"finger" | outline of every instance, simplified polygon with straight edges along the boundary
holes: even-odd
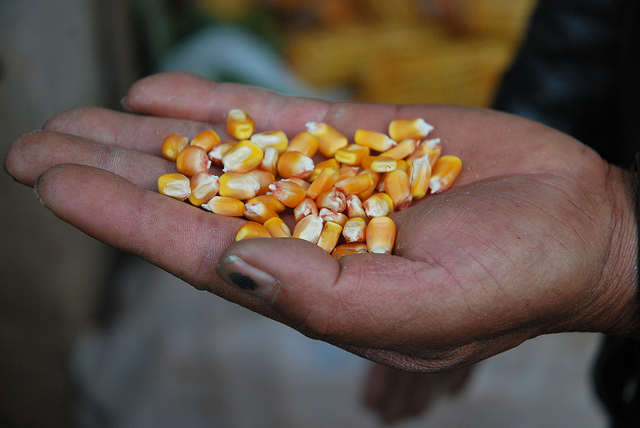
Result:
[[[163,138],[171,134],[176,133],[190,138],[207,129],[213,129],[223,138],[228,138],[223,126],[215,126],[211,124],[192,120],[137,115],[100,108],[81,108],[60,113],[47,121],[43,128],[44,130],[70,134],[83,137],[106,145],[138,151],[158,156],[162,155],[160,149]]]
[[[175,171],[175,164],[162,158],[135,151],[109,147],[91,140],[66,134],[43,131],[35,131],[21,136],[13,143],[8,152],[5,161],[5,170],[18,181],[28,186],[33,186],[39,176],[53,166],[64,163],[72,163],[92,166],[106,170],[119,175],[142,188],[150,190],[157,189],[157,178],[164,174]]]
[[[224,248],[233,242],[235,233],[243,220],[218,216],[152,192],[145,191],[126,180],[110,172],[87,166],[63,164],[46,171],[38,180],[36,186],[37,193],[45,205],[60,218],[93,237],[114,247],[133,253],[183,279],[197,288],[210,291],[265,315],[275,317],[274,312],[258,299],[242,293],[223,283],[216,274],[215,269],[218,259]]]

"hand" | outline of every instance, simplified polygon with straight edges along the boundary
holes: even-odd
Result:
[[[185,74],[163,74],[144,79],[131,88],[125,105],[142,116],[99,109],[82,109],[57,115],[45,125],[45,130],[24,135],[10,148],[6,161],[7,172],[23,184],[34,185],[43,203],[56,215],[99,240],[142,257],[194,285],[296,328],[308,336],[326,341],[374,361],[413,371],[438,371],[476,362],[508,349],[540,334],[579,330],[638,336],[635,282],[636,223],[629,174],[604,162],[597,154],[565,135],[527,120],[491,111],[445,106],[401,106],[350,103],[336,104],[306,99],[289,98],[246,86],[218,83]],[[304,129],[305,121],[326,121],[350,136],[359,127],[383,131],[392,118],[404,116],[422,117],[435,126],[434,136],[442,137],[444,152],[460,156],[464,168],[451,190],[414,202],[411,207],[392,216],[398,227],[395,255],[360,254],[335,260],[314,244],[295,239],[251,239],[234,243],[234,235],[242,220],[217,216],[156,193],[156,178],[175,167],[159,156],[160,140],[173,131],[191,136],[212,125],[221,134],[226,111],[241,107],[252,114],[259,130],[280,129],[291,135]]]

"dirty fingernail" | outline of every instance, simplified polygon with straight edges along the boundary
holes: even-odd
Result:
[[[248,293],[267,300],[272,300],[275,296],[280,284],[274,277],[250,264],[236,255],[230,255],[221,259],[216,269],[219,276],[226,282]]]

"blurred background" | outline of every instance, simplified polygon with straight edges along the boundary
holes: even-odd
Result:
[[[305,338],[292,331],[190,287],[154,267],[105,246],[61,222],[36,201],[32,190],[0,175],[0,425],[4,427],[131,426],[296,427],[381,427],[378,416],[363,405],[363,396],[370,364],[335,348]],[[216,79],[258,85],[284,93],[328,99],[402,103],[448,103],[480,107],[489,106],[500,77],[511,62],[536,1],[525,0],[0,0],[0,155],[4,157],[11,142],[21,134],[41,127],[48,118],[63,110],[92,105],[121,109],[120,100],[134,80],[160,70],[185,70]],[[567,334],[539,338],[476,366],[466,387],[456,396],[435,397],[428,411],[402,422],[397,426],[464,427],[604,427],[604,418],[591,390],[589,369],[599,340],[598,335]]]

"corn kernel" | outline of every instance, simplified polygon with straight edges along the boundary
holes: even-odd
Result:
[[[388,136],[382,133],[368,130],[364,129],[357,129],[354,135],[354,139],[355,143],[364,146],[368,147],[373,150],[381,152],[388,150],[397,144],[397,142]]]
[[[240,217],[244,216],[244,203],[240,200],[235,198],[219,196],[215,196],[207,203],[202,205],[202,208],[215,214],[234,217]]]
[[[370,147],[364,146],[357,144],[350,144],[343,148],[336,151],[334,157],[337,161],[343,164],[352,166],[356,166],[360,165],[364,156],[368,156],[370,153]]]
[[[320,236],[317,242],[317,245],[328,253],[331,253],[335,247],[340,237],[342,229],[342,226],[332,221],[329,221],[324,223]]]
[[[338,169],[338,181],[354,176],[360,172],[360,167],[352,166],[343,166]]]
[[[244,174],[253,176],[259,184],[259,188],[255,195],[264,195],[268,193],[270,184],[275,181],[274,175],[266,171],[258,169],[254,169]]]
[[[278,213],[268,207],[265,203],[258,201],[252,203],[246,202],[244,206],[244,217],[252,221],[262,224],[271,218],[278,217]]]
[[[366,228],[366,238],[367,248],[369,253],[389,254],[392,252],[395,241],[396,231],[395,223],[387,216],[383,216],[381,217],[376,217],[371,219]]]
[[[218,176],[202,171],[191,177],[190,182],[191,193],[188,198],[189,202],[194,205],[199,207],[203,204],[207,203],[211,198],[217,195],[220,185],[220,181]]]
[[[388,128],[388,135],[394,140],[398,142],[408,139],[415,139],[419,140],[424,138],[434,129],[432,125],[429,124],[421,118],[399,118],[391,121]]]
[[[430,181],[430,189],[433,194],[442,192],[448,189],[456,178],[461,170],[461,161],[458,157],[450,155],[439,157],[435,164],[434,164]]]
[[[271,209],[277,213],[283,212],[286,208],[286,206],[271,194],[266,194],[262,195],[259,195],[249,199],[245,202],[248,203],[261,202]]]
[[[207,130],[198,134],[191,140],[190,145],[194,145],[199,146],[206,150],[207,152],[211,151],[216,144],[220,143],[220,138],[216,132],[212,130]]]
[[[364,210],[362,200],[356,195],[346,195],[347,209],[347,214],[349,218],[361,217],[367,222],[369,218]]]
[[[254,129],[254,122],[251,116],[241,109],[233,109],[228,112],[226,123],[226,130],[230,137],[241,140],[249,139],[253,133]]]
[[[236,234],[235,239],[237,241],[244,239],[259,237],[271,237],[271,236],[263,225],[252,221],[247,221],[244,225],[240,227]]]
[[[220,182],[219,195],[221,196],[239,199],[247,199],[255,197],[260,189],[260,184],[254,175],[249,173],[242,173],[228,172],[220,175]]]
[[[371,171],[380,173],[391,172],[397,168],[397,161],[394,159],[382,156],[365,156],[362,161],[362,167],[366,169]]]
[[[328,158],[332,158],[336,151],[348,145],[348,139],[342,133],[329,125],[321,122],[308,122],[306,125],[309,133],[316,137],[319,144],[319,150],[321,154]]]
[[[392,148],[381,153],[380,156],[389,158],[397,160],[403,159],[410,155],[410,154],[414,152],[418,145],[419,141],[412,139],[405,139]]]
[[[362,243],[366,242],[366,233],[367,223],[364,219],[359,217],[355,217],[348,220],[345,224],[342,231],[342,235],[347,243]]]
[[[438,138],[435,139],[423,140],[412,154],[407,157],[407,161],[411,161],[420,157],[424,156],[428,156],[431,167],[435,164],[435,162],[439,157],[442,151],[442,147],[441,140]]]
[[[348,217],[344,214],[340,212],[335,212],[327,208],[321,208],[318,214],[324,222],[330,221],[341,225],[342,227],[348,221]]]
[[[250,139],[253,143],[257,145],[264,151],[267,147],[272,147],[280,152],[284,152],[288,145],[288,139],[284,132],[279,130],[274,130],[270,131],[266,131],[252,135]]]
[[[206,151],[202,147],[196,146],[187,146],[179,153],[176,159],[176,167],[179,172],[189,177],[190,177],[201,171],[208,171],[210,167],[211,163]]]
[[[159,193],[181,201],[183,201],[187,199],[191,193],[190,182],[188,177],[179,173],[172,173],[166,174],[158,178],[158,189]]]
[[[341,167],[339,164],[334,158],[330,158],[323,161],[319,162],[315,165],[314,170],[311,175],[306,179],[312,183],[322,171],[325,168],[331,167],[337,170]]]
[[[373,181],[371,175],[367,174],[358,174],[356,175],[339,181],[335,183],[335,188],[339,190],[346,195],[353,194],[359,194],[366,191],[373,185]]]
[[[419,200],[425,196],[429,187],[431,176],[431,166],[429,161],[429,157],[427,155],[415,159],[410,162],[411,167],[410,176],[412,199]]]
[[[222,159],[224,172],[233,172],[242,173],[250,171],[254,169],[262,163],[263,157],[263,150],[255,144],[248,140],[242,140],[236,144],[226,153]]]
[[[163,139],[161,146],[161,153],[164,158],[170,161],[175,162],[178,154],[186,147],[189,145],[189,141],[187,137],[177,134],[171,134]]]
[[[306,192],[307,197],[312,199],[316,199],[319,194],[330,189],[334,186],[338,179],[339,175],[338,170],[332,167],[328,167],[323,169],[317,177],[313,181],[308,188]]]
[[[396,170],[387,174],[384,180],[385,188],[385,193],[389,195],[393,201],[394,207],[397,211],[401,211],[409,206],[412,200],[411,183],[408,175],[403,170]]]
[[[298,222],[303,218],[309,215],[318,215],[318,209],[316,204],[314,200],[309,198],[305,198],[302,202],[295,207],[293,212],[295,221]]]
[[[309,177],[313,171],[315,166],[313,160],[309,157],[297,151],[286,151],[280,156],[277,165],[278,174],[283,178],[301,178],[303,179]]]
[[[291,237],[291,232],[289,228],[285,222],[281,218],[277,217],[272,217],[266,221],[263,225],[267,231],[271,236],[275,238],[282,237]]]
[[[367,245],[364,243],[351,243],[349,244],[342,244],[335,247],[331,254],[335,259],[348,255],[352,254],[356,254],[367,253]]]
[[[310,215],[305,217],[299,222],[295,225],[292,237],[303,239],[312,243],[317,244],[319,238],[322,232],[323,227],[324,223],[320,217],[316,215]]]
[[[376,217],[387,216],[392,213],[394,208],[392,199],[385,193],[377,193],[372,195],[363,202],[363,207],[368,217],[372,218]]]
[[[357,195],[361,200],[365,200],[375,192],[377,186],[380,181],[381,174],[379,173],[368,170],[364,170],[359,174],[367,174],[371,177],[372,181],[372,185],[368,189],[361,193],[357,194]]]
[[[221,167],[224,165],[222,160],[224,157],[237,143],[236,141],[226,141],[218,144],[213,147],[208,153],[208,155],[214,165]]]
[[[319,144],[317,139],[313,135],[308,132],[301,132],[295,136],[291,139],[287,148],[286,151],[297,151],[309,157],[313,157],[318,150]]]
[[[306,197],[306,189],[295,182],[280,180],[270,184],[269,187],[274,196],[286,206],[292,208],[300,204]]]
[[[335,212],[343,212],[346,208],[346,199],[344,194],[336,188],[333,188],[329,190],[321,193],[316,199],[316,204],[320,210],[320,208],[326,208],[331,210]]]
[[[260,170],[266,171],[274,175],[274,176],[278,174],[277,167],[278,161],[280,156],[280,152],[278,152],[275,148],[271,147],[267,147],[264,151],[263,157],[263,161],[259,167]]]

